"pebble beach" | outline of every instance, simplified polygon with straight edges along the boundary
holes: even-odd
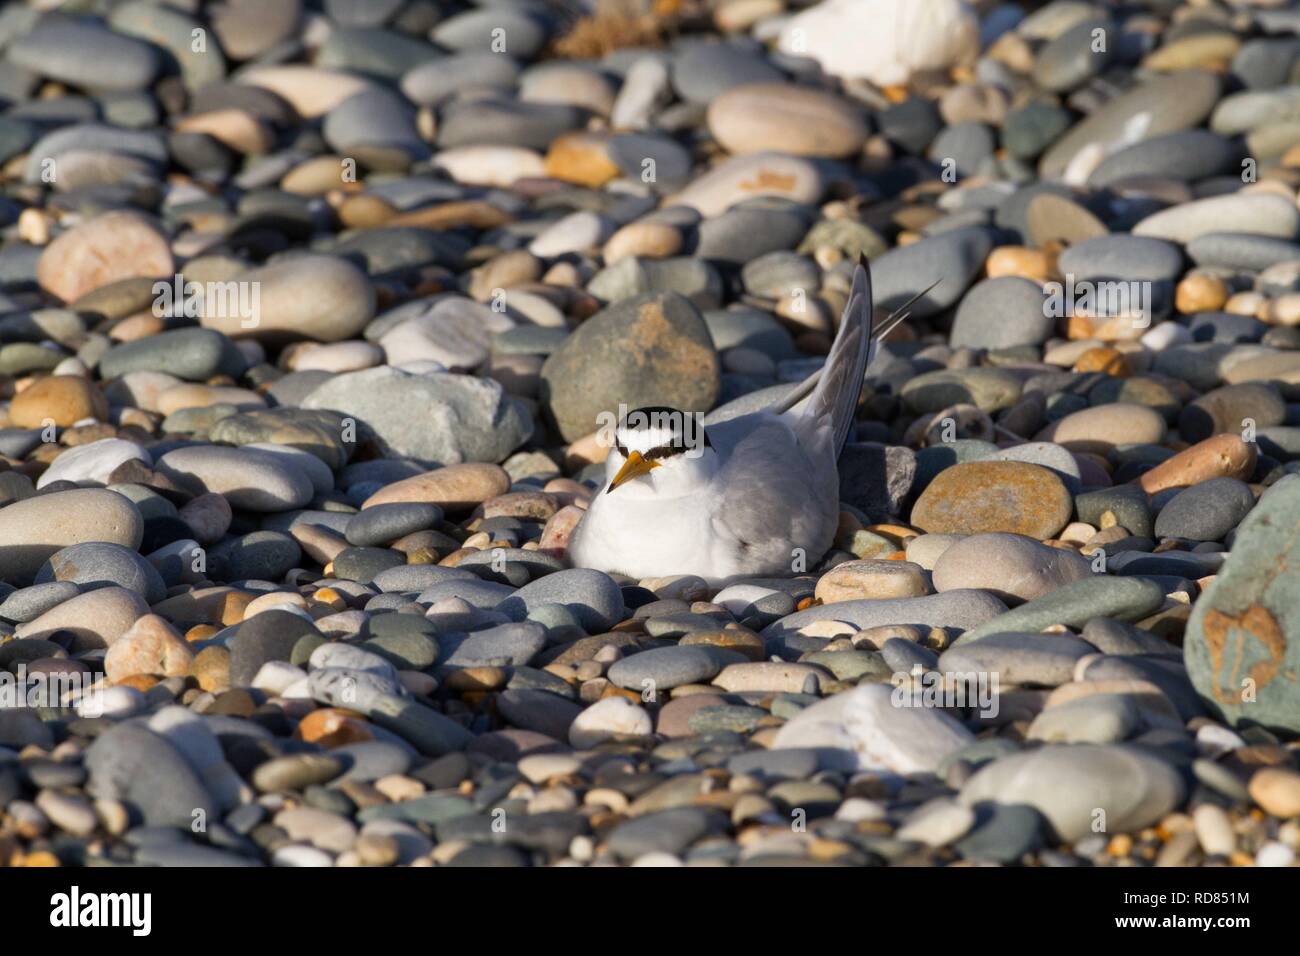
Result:
[[[1295,867],[1300,841],[1300,5],[1274,0],[1003,3],[948,0],[501,0],[232,0],[222,4],[85,1],[0,8],[0,866],[774,866]],[[911,302],[870,366],[839,472],[841,505],[833,547],[779,575],[715,584],[686,573],[637,580],[573,565],[566,543],[605,481],[602,414],[652,405],[698,413],[704,428],[781,400],[824,363],[863,254],[870,263],[877,320]]]

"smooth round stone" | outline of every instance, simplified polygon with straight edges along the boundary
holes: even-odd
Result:
[[[1261,38],[1249,40],[1243,43],[1232,60],[1231,72],[1238,77],[1251,89],[1267,89],[1284,85],[1290,77],[1295,63],[1300,54],[1300,44],[1293,38]]]
[[[553,62],[532,67],[523,74],[520,84],[520,98],[526,101],[568,104],[584,108],[599,116],[608,116],[614,104],[616,89],[604,73],[581,64]]]
[[[1110,62],[1118,44],[1118,30],[1109,19],[1097,17],[1085,20],[1076,24],[1044,45],[1035,58],[1033,77],[1039,87],[1054,92],[1061,92],[1077,88],[1106,69]],[[1099,48],[1096,42],[1098,34],[1109,41]]]
[[[1066,526],[1072,514],[1072,499],[1060,478],[1046,468],[1022,462],[973,461],[954,465],[940,472],[921,495],[912,510],[911,524],[929,533],[979,534],[989,532],[1009,532],[1041,540],[1055,536]]]
[[[955,643],[962,644],[978,640],[989,635],[1003,633],[1032,633],[1053,625],[1080,627],[1095,617],[1107,617],[1126,622],[1138,620],[1154,612],[1164,603],[1165,593],[1157,583],[1143,578],[1093,575],[1062,586],[1044,595],[967,630]]]
[[[1029,739],[1055,743],[1106,744],[1123,742],[1145,726],[1140,708],[1130,699],[1120,694],[1095,694],[1051,706],[1034,718],[1027,733]]]
[[[1191,70],[1153,78],[1116,97],[1090,114],[1050,147],[1039,162],[1039,175],[1045,179],[1058,178],[1080,158],[1088,174],[1104,156],[1095,144],[1125,140],[1136,142],[1198,126],[1210,113],[1219,97],[1221,81],[1209,72]]]
[[[593,432],[601,420],[601,413],[617,409],[621,402],[630,408],[663,405],[687,411],[705,411],[715,403],[720,382],[718,361],[708,329],[698,311],[681,296],[648,294],[616,303],[584,322],[545,363],[542,368],[543,394],[564,438],[570,442]],[[626,347],[629,341],[640,343],[642,351],[635,354]]]
[[[706,218],[718,216],[738,203],[760,197],[787,199],[797,203],[813,204],[821,197],[824,187],[822,176],[815,165],[806,159],[775,152],[762,152],[734,157],[709,170],[666,201],[666,205],[679,205],[695,209]]]
[[[120,280],[138,277],[154,278],[173,275],[174,269],[172,254],[165,239],[153,223],[137,213],[112,211],[85,221],[62,233],[45,247],[37,264],[36,277],[42,288],[66,302],[72,302],[89,292]]]
[[[83,590],[109,586],[120,586],[141,595],[150,605],[166,597],[166,586],[155,568],[133,550],[121,545],[99,542],[84,542],[60,550],[53,554],[37,573],[34,583],[38,585],[59,581],[67,581],[77,585]]]
[[[42,17],[33,29],[10,47],[8,58],[14,64],[49,78],[76,86],[105,90],[137,90],[148,86],[160,69],[160,59],[154,46],[105,28],[94,21],[54,14]]]
[[[1240,149],[1228,138],[1205,130],[1185,130],[1137,143],[1107,156],[1089,177],[1088,184],[1095,188],[1102,188],[1126,179],[1149,177],[1192,182],[1228,171],[1239,156]]]
[[[1199,442],[1219,433],[1244,433],[1252,424],[1256,431],[1283,424],[1287,414],[1285,403],[1272,385],[1250,383],[1222,387],[1206,393],[1184,407],[1178,417],[1179,435],[1189,442]]]
[[[780,71],[765,61],[763,55],[733,44],[695,42],[684,46],[672,61],[672,83],[681,97],[688,102],[705,104],[713,101],[727,91],[740,86],[754,84],[781,84],[784,78]]]
[[[405,557],[399,552],[384,548],[370,547],[349,547],[339,552],[332,562],[334,573],[337,578],[365,583],[372,582],[376,576],[384,570],[405,565]]]
[[[1010,605],[1035,599],[1061,586],[1091,575],[1091,565],[1087,559],[1071,551],[1050,547],[1030,538],[1015,534],[989,533],[972,535],[953,542],[946,547],[933,566],[933,585],[939,592],[967,588],[984,589],[994,594]]]
[[[543,151],[559,136],[581,126],[582,111],[575,107],[563,104],[527,103],[502,96],[493,98],[479,98],[472,101],[454,101],[445,107],[438,133],[438,144],[442,149],[480,145],[513,146]]]
[[[959,798],[971,807],[987,800],[1002,805],[1028,805],[1042,813],[1059,839],[1072,843],[1091,834],[1099,809],[1105,812],[1106,833],[1131,833],[1153,824],[1182,803],[1185,791],[1183,780],[1171,765],[1144,750],[1120,746],[1079,745],[1073,746],[1052,745],[1000,758],[978,771],[963,787]]]
[[[220,807],[188,759],[162,735],[139,723],[115,723],[97,737],[86,751],[84,762],[90,777],[85,790],[94,798],[120,800],[137,810],[146,825],[187,830],[196,811],[201,811],[206,819],[220,820]]]
[[[591,634],[607,630],[623,618],[626,613],[621,590],[611,578],[602,572],[581,568],[575,568],[546,575],[521,588],[498,605],[497,609],[515,620],[521,620],[535,607],[554,604],[569,608],[577,617],[581,625]]]
[[[249,363],[229,339],[209,329],[187,328],[163,332],[115,346],[107,351],[99,361],[99,374],[105,379],[117,378],[138,371],[165,372],[187,381],[203,382],[217,375],[239,376],[245,371]]]
[[[927,317],[956,304],[982,266],[993,246],[989,231],[981,227],[966,227],[926,238],[909,245],[892,249],[872,263],[873,297],[876,309],[887,311],[898,308],[942,277],[943,281],[926,293],[909,308],[917,318]]]
[[[1217,478],[1194,485],[1178,493],[1162,507],[1155,520],[1155,535],[1159,538],[1182,538],[1197,541],[1219,541],[1242,521],[1255,505],[1255,498],[1248,485],[1234,478]]]
[[[722,284],[719,274],[712,266],[695,258],[677,257],[664,260],[626,258],[596,274],[588,283],[587,291],[604,301],[614,304],[622,304],[620,300],[653,293],[677,293],[699,308],[716,308],[721,304]]]
[[[58,605],[76,596],[80,591],[77,585],[66,581],[59,581],[22,588],[9,593],[0,604],[0,619],[19,624],[31,621]]]
[[[431,37],[436,44],[451,51],[499,55],[503,54],[529,61],[542,49],[548,38],[547,28],[540,19],[527,10],[502,7],[495,9],[479,9],[457,14],[441,21],[432,31]]]
[[[923,843],[932,847],[945,846],[959,839],[967,833],[976,822],[976,814],[970,808],[950,798],[937,798],[924,804],[911,813],[895,835],[900,840]]]
[[[48,559],[63,548],[84,542],[104,542],[121,545],[133,550],[139,547],[143,536],[144,522],[137,507],[123,496],[103,489],[71,489],[42,495],[13,503],[0,510],[0,581],[28,584]]]
[[[454,580],[463,581],[471,581],[477,578],[469,571],[435,565],[404,565],[377,572],[371,584],[381,592],[402,594],[420,593],[445,582]]]
[[[1164,439],[1167,427],[1163,417],[1156,411],[1144,406],[1126,403],[1114,403],[1085,409],[1069,414],[1040,431],[1034,438],[1039,441],[1049,441],[1063,446],[1072,451],[1105,454],[1117,446],[1135,444],[1158,444]]]
[[[950,336],[952,346],[992,349],[1011,348],[1026,345],[1041,345],[1055,332],[1055,320],[1047,315],[1042,287],[1028,280],[1016,277],[999,277],[985,280],[974,285],[963,298],[957,310]]]
[[[1254,272],[1259,272],[1277,264],[1300,260],[1300,244],[1284,239],[1239,232],[1209,232],[1201,235],[1189,242],[1187,248],[1188,255],[1200,266]]]
[[[332,256],[305,253],[238,274],[236,280],[240,293],[233,296],[227,288],[205,287],[201,324],[233,338],[253,337],[263,339],[307,338],[330,343],[355,337],[375,314],[375,291],[367,276],[351,262]]]
[[[434,505],[417,503],[374,506],[357,514],[348,524],[346,538],[350,544],[361,547],[385,544],[412,533],[430,528],[443,519],[442,510]]]
[[[395,481],[378,491],[364,503],[363,509],[383,504],[413,502],[433,504],[448,512],[461,512],[508,491],[511,483],[509,475],[497,465],[484,463],[467,463],[448,466]]]
[[[273,531],[258,531],[235,538],[227,538],[211,550],[211,561],[222,580],[279,580],[302,559],[302,550],[296,541],[288,535]]]
[[[477,303],[456,297],[440,300],[427,309],[399,322],[377,339],[391,363],[431,360],[452,371],[470,371],[482,364],[488,357],[494,332],[504,331],[511,323]]]
[[[116,32],[149,41],[164,49],[176,60],[188,88],[193,90],[210,83],[217,83],[224,78],[226,71],[225,57],[217,50],[210,48],[196,51],[193,30],[202,28],[201,22],[179,10],[168,9],[144,2],[131,2],[114,7],[108,18],[108,23]]]
[[[668,854],[675,858],[681,855],[693,844],[710,833],[722,832],[726,825],[726,817],[717,811],[700,807],[684,806],[651,813],[629,819],[615,826],[609,834],[608,843],[610,850],[622,860],[630,862],[656,854]]]
[[[1164,240],[1121,234],[1087,239],[1062,251],[1057,265],[1063,275],[1072,276],[1078,281],[1108,279],[1164,281],[1174,281],[1182,275],[1184,258],[1178,247]]]
[[[945,369],[914,376],[902,387],[901,396],[910,410],[919,414],[937,413],[958,404],[974,405],[983,411],[992,413],[1012,406],[1020,397],[1022,384],[1020,378],[1008,371],[994,368],[975,367],[963,369]]]
[[[769,298],[777,298],[801,290],[805,292],[820,285],[820,270],[812,260],[790,252],[776,251],[754,259],[743,267],[741,277],[746,291],[753,295]]]
[[[747,659],[740,653],[708,645],[690,645],[656,648],[631,655],[614,663],[607,672],[608,680],[620,687],[641,691],[648,687],[656,692],[687,684],[708,683],[728,665],[743,662]]]
[[[990,457],[997,460],[1010,461],[1020,461],[1040,465],[1056,473],[1061,479],[1071,494],[1077,494],[1083,483],[1079,461],[1068,451],[1059,445],[1046,442],[1029,442],[1004,449]]]
[[[442,653],[438,667],[456,669],[497,666],[525,667],[546,646],[546,632],[542,626],[531,621],[499,625],[467,634],[455,633],[438,635]]]
[[[273,445],[296,456],[291,459],[317,483],[327,472],[345,465],[355,443],[344,441],[347,425],[343,415],[325,410],[312,410],[289,407],[277,407],[266,409],[254,409],[221,418],[209,431],[210,439],[215,442],[266,450]],[[302,454],[311,454],[317,462],[303,461]],[[333,478],[329,477],[328,488],[333,486]]]
[[[788,85],[788,83],[736,85],[710,101],[707,116],[709,131],[722,146],[732,153],[751,153],[772,150],[798,155],[836,158],[850,156],[860,150],[869,132],[861,110],[833,95],[819,90]]]
[[[417,130],[415,112],[404,99],[386,90],[375,89],[361,92],[339,104],[326,115],[321,131],[330,147],[342,155],[355,156],[374,168],[403,169],[411,161],[426,159],[430,156],[430,149]]]
[[[846,562],[836,566],[819,579],[816,588],[816,597],[828,604],[838,601],[873,598],[885,599],[923,596],[930,591],[926,574],[920,566],[903,561],[867,560]]]
[[[1300,213],[1292,202],[1275,195],[1259,193],[1238,193],[1197,200],[1154,213],[1135,224],[1132,231],[1135,236],[1156,238],[1186,244],[1206,234],[1225,232],[1247,233],[1292,240],[1300,229]]]
[[[994,805],[982,808],[976,827],[955,844],[955,849],[965,859],[980,862],[1013,864],[1040,846],[1043,818],[1033,807]]]
[[[83,482],[88,481],[108,484],[110,477],[116,468],[127,461],[138,460],[147,466],[153,463],[147,451],[135,442],[109,438],[68,449],[62,453],[38,479],[36,485],[38,489],[57,481]]]
[[[903,773],[933,772],[945,758],[967,746],[974,739],[970,732],[945,713],[921,706],[895,706],[891,687],[881,684],[868,684],[835,695],[805,709],[782,726],[771,746],[771,750],[816,748],[828,751],[821,761],[823,765],[845,770],[888,771]]]
[[[422,40],[389,30],[345,26],[333,30],[317,53],[316,63],[321,66],[382,77],[386,79],[395,80],[410,69],[437,55],[435,48]]]
[[[1072,117],[1069,112],[1052,104],[1040,101],[1033,101],[1007,114],[1002,131],[1002,141],[1010,153],[1023,160],[1034,160],[1072,124]]]
[[[800,629],[821,621],[845,622],[858,630],[887,625],[920,623],[932,627],[952,628],[964,631],[974,629],[1005,615],[1006,605],[994,596],[980,591],[962,590],[922,597],[880,600],[871,599],[840,602],[830,605],[814,606],[786,616],[764,628],[761,635],[770,649],[777,648],[786,640],[797,635]]]
[[[941,130],[930,145],[927,154],[931,160],[951,169],[963,177],[976,175],[993,156],[997,144],[993,131],[984,123],[972,120],[954,124]]]
[[[139,617],[148,612],[148,606],[137,593],[122,588],[109,586],[96,589],[61,602],[31,621],[18,626],[15,631],[19,639],[38,638],[52,638],[59,632],[68,632],[73,636],[72,649],[75,653],[109,646],[128,630]]]
[[[1092,645],[1075,637],[1063,635],[1002,633],[989,636],[951,648],[939,656],[939,668],[946,673],[963,673],[998,674],[1001,681],[1007,684],[1055,687],[1071,681],[1077,661],[1096,653]]]
[[[212,492],[223,495],[232,506],[252,511],[270,512],[283,511],[304,507],[313,497],[314,491],[311,481],[302,470],[273,455],[252,449],[205,445],[175,449],[166,453],[157,462],[157,471],[179,482],[192,485],[203,492]]]
[[[595,249],[604,243],[613,232],[613,225],[605,218],[590,212],[583,211],[570,214],[548,227],[529,244],[528,251],[539,258],[553,258],[569,253]]]
[[[433,58],[412,68],[402,76],[400,86],[407,98],[419,105],[436,105],[466,89],[485,89],[508,90],[513,88],[520,71],[518,60],[500,53],[473,52]]]
[[[1273,816],[1285,819],[1300,816],[1300,775],[1292,770],[1281,767],[1267,767],[1257,771],[1251,778],[1249,785],[1249,792],[1252,798],[1260,807]]]

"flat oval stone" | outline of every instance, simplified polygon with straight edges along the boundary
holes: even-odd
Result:
[[[1005,684],[1054,687],[1071,681],[1078,661],[1097,652],[1090,643],[1068,635],[1000,633],[974,640],[949,649],[939,656],[938,667],[945,673],[997,674]]]
[[[1040,466],[1019,462],[975,461],[958,464],[941,471],[921,495],[912,511],[911,523],[929,533],[979,534],[989,532],[1009,532],[1041,540],[1055,536],[1066,526],[1072,514],[1072,500],[1060,477]]]
[[[933,566],[934,588],[941,592],[955,589],[975,588],[988,590],[1010,605],[1039,597],[1063,585],[1091,575],[1091,566],[1087,559],[1072,551],[1050,547],[1026,536],[1003,533],[972,534],[947,546]]]
[[[943,712],[921,706],[897,706],[891,687],[881,684],[867,684],[835,695],[801,711],[781,728],[771,746],[773,750],[815,748],[830,751],[819,761],[824,765],[848,771],[890,771],[903,774],[934,771],[943,760],[973,742],[973,736],[953,718]]]
[[[360,332],[375,313],[375,291],[365,273],[346,260],[328,255],[303,254],[244,272],[229,282],[204,285],[201,324],[233,338],[250,337],[270,339],[304,338],[330,342],[352,338]]]
[[[1147,751],[1126,746],[1085,745],[1048,745],[1035,750],[1005,756],[982,768],[963,787],[959,799],[971,806],[987,800],[1006,805],[1022,804],[1034,807],[1045,816],[1060,839],[1073,842],[1091,834],[1098,808],[1106,813],[1107,832],[1122,833],[1133,832],[1150,825],[1181,804],[1185,791],[1183,781],[1172,765]]]
[[[732,158],[715,167],[668,200],[669,204],[686,206],[697,210],[705,217],[716,216],[742,201],[760,197],[775,197],[810,204],[819,200],[824,188],[821,175],[808,160],[772,152],[760,152]]]
[[[1136,444],[1158,444],[1164,439],[1167,427],[1163,417],[1152,408],[1128,403],[1112,403],[1074,412],[1046,427],[1035,436],[1035,440],[1054,442],[1076,452],[1089,451],[1104,454],[1119,445]]]
[[[608,671],[609,680],[620,687],[641,691],[648,685],[658,690],[667,690],[684,684],[707,683],[729,664],[744,663],[745,657],[737,652],[706,645],[683,646],[655,648],[632,655],[614,663]]]
[[[822,91],[783,84],[746,84],[733,87],[715,98],[709,104],[707,121],[713,137],[732,153],[751,153],[772,150],[803,156],[844,157],[859,152],[869,131],[861,110],[831,94]]]
[[[303,471],[277,457],[252,449],[202,445],[176,449],[166,453],[157,462],[157,470],[179,482],[194,485],[197,492],[213,492],[223,495],[234,507],[257,511],[286,511],[305,506],[314,494],[312,483]]]
[[[0,581],[29,584],[45,562],[60,549],[84,542],[98,541],[122,545],[133,550],[138,548],[143,537],[144,523],[139,511],[130,500],[112,491],[97,489],[72,489],[43,495],[16,502],[0,509]]]
[[[1203,235],[1219,232],[1237,232],[1293,239],[1300,228],[1300,212],[1292,202],[1275,195],[1258,193],[1217,196],[1197,200],[1154,213],[1133,226],[1133,235],[1167,240],[1186,244]]]
[[[1116,577],[1098,574],[1074,581],[970,629],[953,643],[961,644],[980,639],[991,634],[1034,632],[1053,625],[1081,628],[1087,621],[1097,617],[1107,617],[1126,622],[1141,619],[1158,609],[1164,602],[1164,591],[1156,582],[1136,577]]]
[[[68,303],[89,292],[119,280],[136,277],[153,278],[172,275],[175,267],[171,251],[165,239],[151,222],[137,213],[112,211],[86,221],[59,235],[42,252],[37,267],[37,280],[45,290]]]
[[[1039,174],[1044,178],[1059,178],[1080,155],[1090,149],[1097,152],[1088,169],[1089,173],[1105,155],[1095,144],[1123,141],[1131,143],[1198,126],[1209,115],[1219,98],[1220,82],[1212,73],[1190,70],[1151,79],[1122,94],[1087,116],[1046,151],[1039,163]]]

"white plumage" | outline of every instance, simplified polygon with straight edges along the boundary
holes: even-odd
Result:
[[[620,427],[606,462],[606,481],[571,536],[568,552],[574,564],[638,578],[691,573],[717,584],[742,576],[784,575],[813,567],[831,546],[838,521],[839,484],[836,460],[850,429],[872,348],[870,275],[865,263],[858,266],[836,339],[822,370],[796,390],[794,407],[766,409],[714,425],[699,433],[708,446],[687,455],[682,438],[691,426],[665,427],[663,418],[644,428]],[[688,413],[674,412],[684,424]]]

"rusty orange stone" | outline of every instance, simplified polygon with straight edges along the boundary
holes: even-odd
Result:
[[[1212,436],[1180,452],[1141,475],[1137,482],[1148,495],[1171,488],[1185,487],[1218,477],[1230,477],[1244,480],[1253,472],[1257,458],[1257,447],[1235,434],[1226,433]]]
[[[158,684],[160,678],[154,675],[140,674],[134,674],[116,681],[115,686],[124,687],[131,687],[144,693]]]
[[[1074,367],[1074,371],[1082,373],[1095,372],[1101,372],[1113,377],[1124,378],[1128,377],[1132,374],[1127,357],[1115,348],[1102,346],[1087,350],[1077,360]]]
[[[306,715],[294,731],[295,738],[329,748],[373,740],[374,736],[368,724],[357,713],[339,708],[320,708]]]

